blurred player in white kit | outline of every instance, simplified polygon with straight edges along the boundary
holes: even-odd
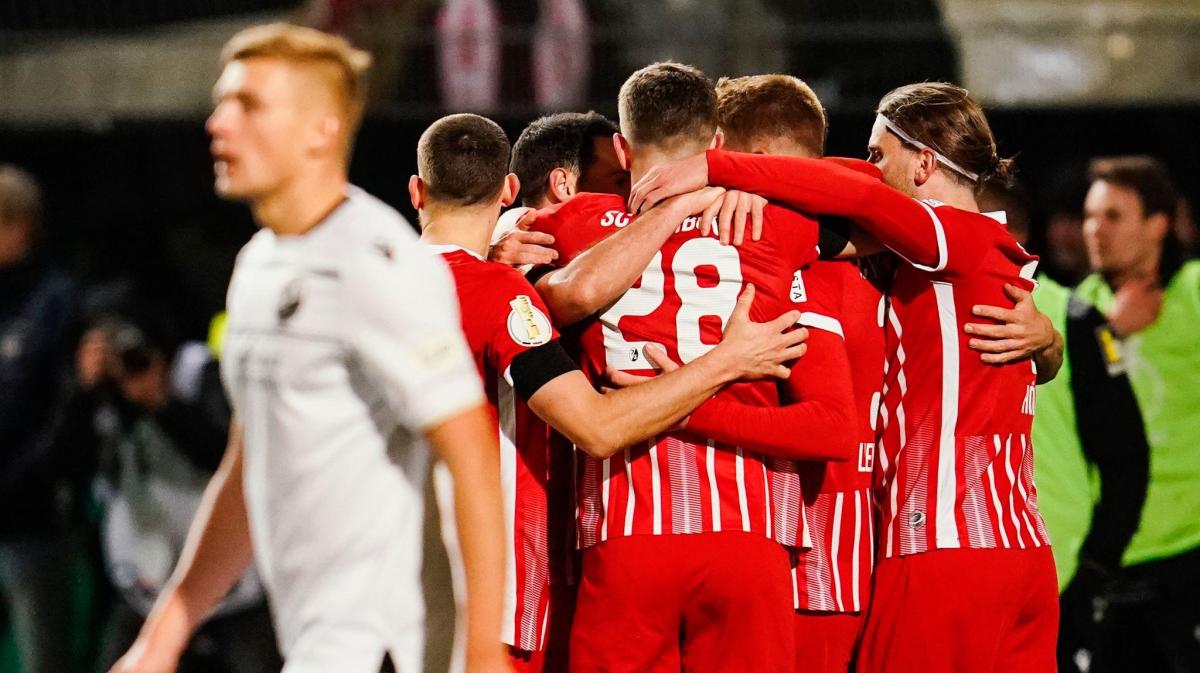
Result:
[[[223,463],[208,489],[180,564],[131,650],[113,668],[120,673],[172,671],[191,634],[253,559],[267,587],[287,672],[375,673],[383,669],[411,673],[422,669],[423,603],[420,589],[422,494],[431,446],[448,466],[455,480],[455,507],[467,582],[467,668],[474,673],[509,670],[499,642],[504,543],[496,433],[470,353],[461,334],[454,288],[444,264],[422,245],[401,215],[346,180],[350,149],[362,113],[369,56],[340,39],[311,29],[274,24],[244,30],[229,41],[220,55],[224,69],[214,91],[216,106],[208,122],[219,195],[248,202],[261,229],[240,253],[230,285],[222,374],[237,416]]]

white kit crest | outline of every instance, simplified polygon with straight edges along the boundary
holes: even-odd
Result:
[[[547,343],[552,335],[551,325],[547,316],[534,306],[529,296],[525,295],[519,295],[508,303],[512,308],[507,319],[507,329],[514,341],[523,346],[537,346]]]

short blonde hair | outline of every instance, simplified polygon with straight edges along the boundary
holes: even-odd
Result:
[[[323,66],[327,72],[332,71],[335,76],[327,78],[347,108],[349,129],[351,136],[361,120],[367,93],[367,75],[372,59],[368,52],[353,47],[346,39],[311,28],[284,23],[272,23],[249,27],[237,33],[222,48],[220,58],[222,68],[233,61],[255,58],[274,58],[297,64]]]
[[[719,103],[719,123],[728,143],[739,146],[770,137],[790,138],[814,156],[821,156],[824,152],[827,124],[826,111],[811,87],[796,77],[780,74],[765,74],[721,79],[716,86]]]

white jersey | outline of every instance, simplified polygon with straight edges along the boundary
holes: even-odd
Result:
[[[437,255],[420,244],[405,220],[391,208],[357,188],[348,187],[346,200],[312,230],[300,236],[278,236],[266,229],[258,232],[239,255],[228,294],[228,327],[221,372],[245,435],[244,486],[256,561],[268,593],[288,671],[376,673],[387,650],[400,673],[420,671],[424,607],[420,589],[422,497],[429,453],[421,432],[484,400],[481,384],[461,331],[452,278]]]

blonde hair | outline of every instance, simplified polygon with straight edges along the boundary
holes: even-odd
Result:
[[[348,137],[352,137],[361,120],[366,101],[367,87],[367,75],[372,59],[368,52],[353,47],[346,39],[311,28],[284,23],[272,23],[249,27],[235,34],[222,48],[220,58],[222,68],[234,61],[252,58],[273,58],[301,65],[319,66],[328,82],[344,104],[347,114]]]
[[[826,111],[811,87],[796,77],[780,74],[767,74],[720,79],[716,86],[719,105],[719,123],[728,144],[744,146],[763,138],[779,137],[791,139],[814,156],[823,156],[827,125]]]

